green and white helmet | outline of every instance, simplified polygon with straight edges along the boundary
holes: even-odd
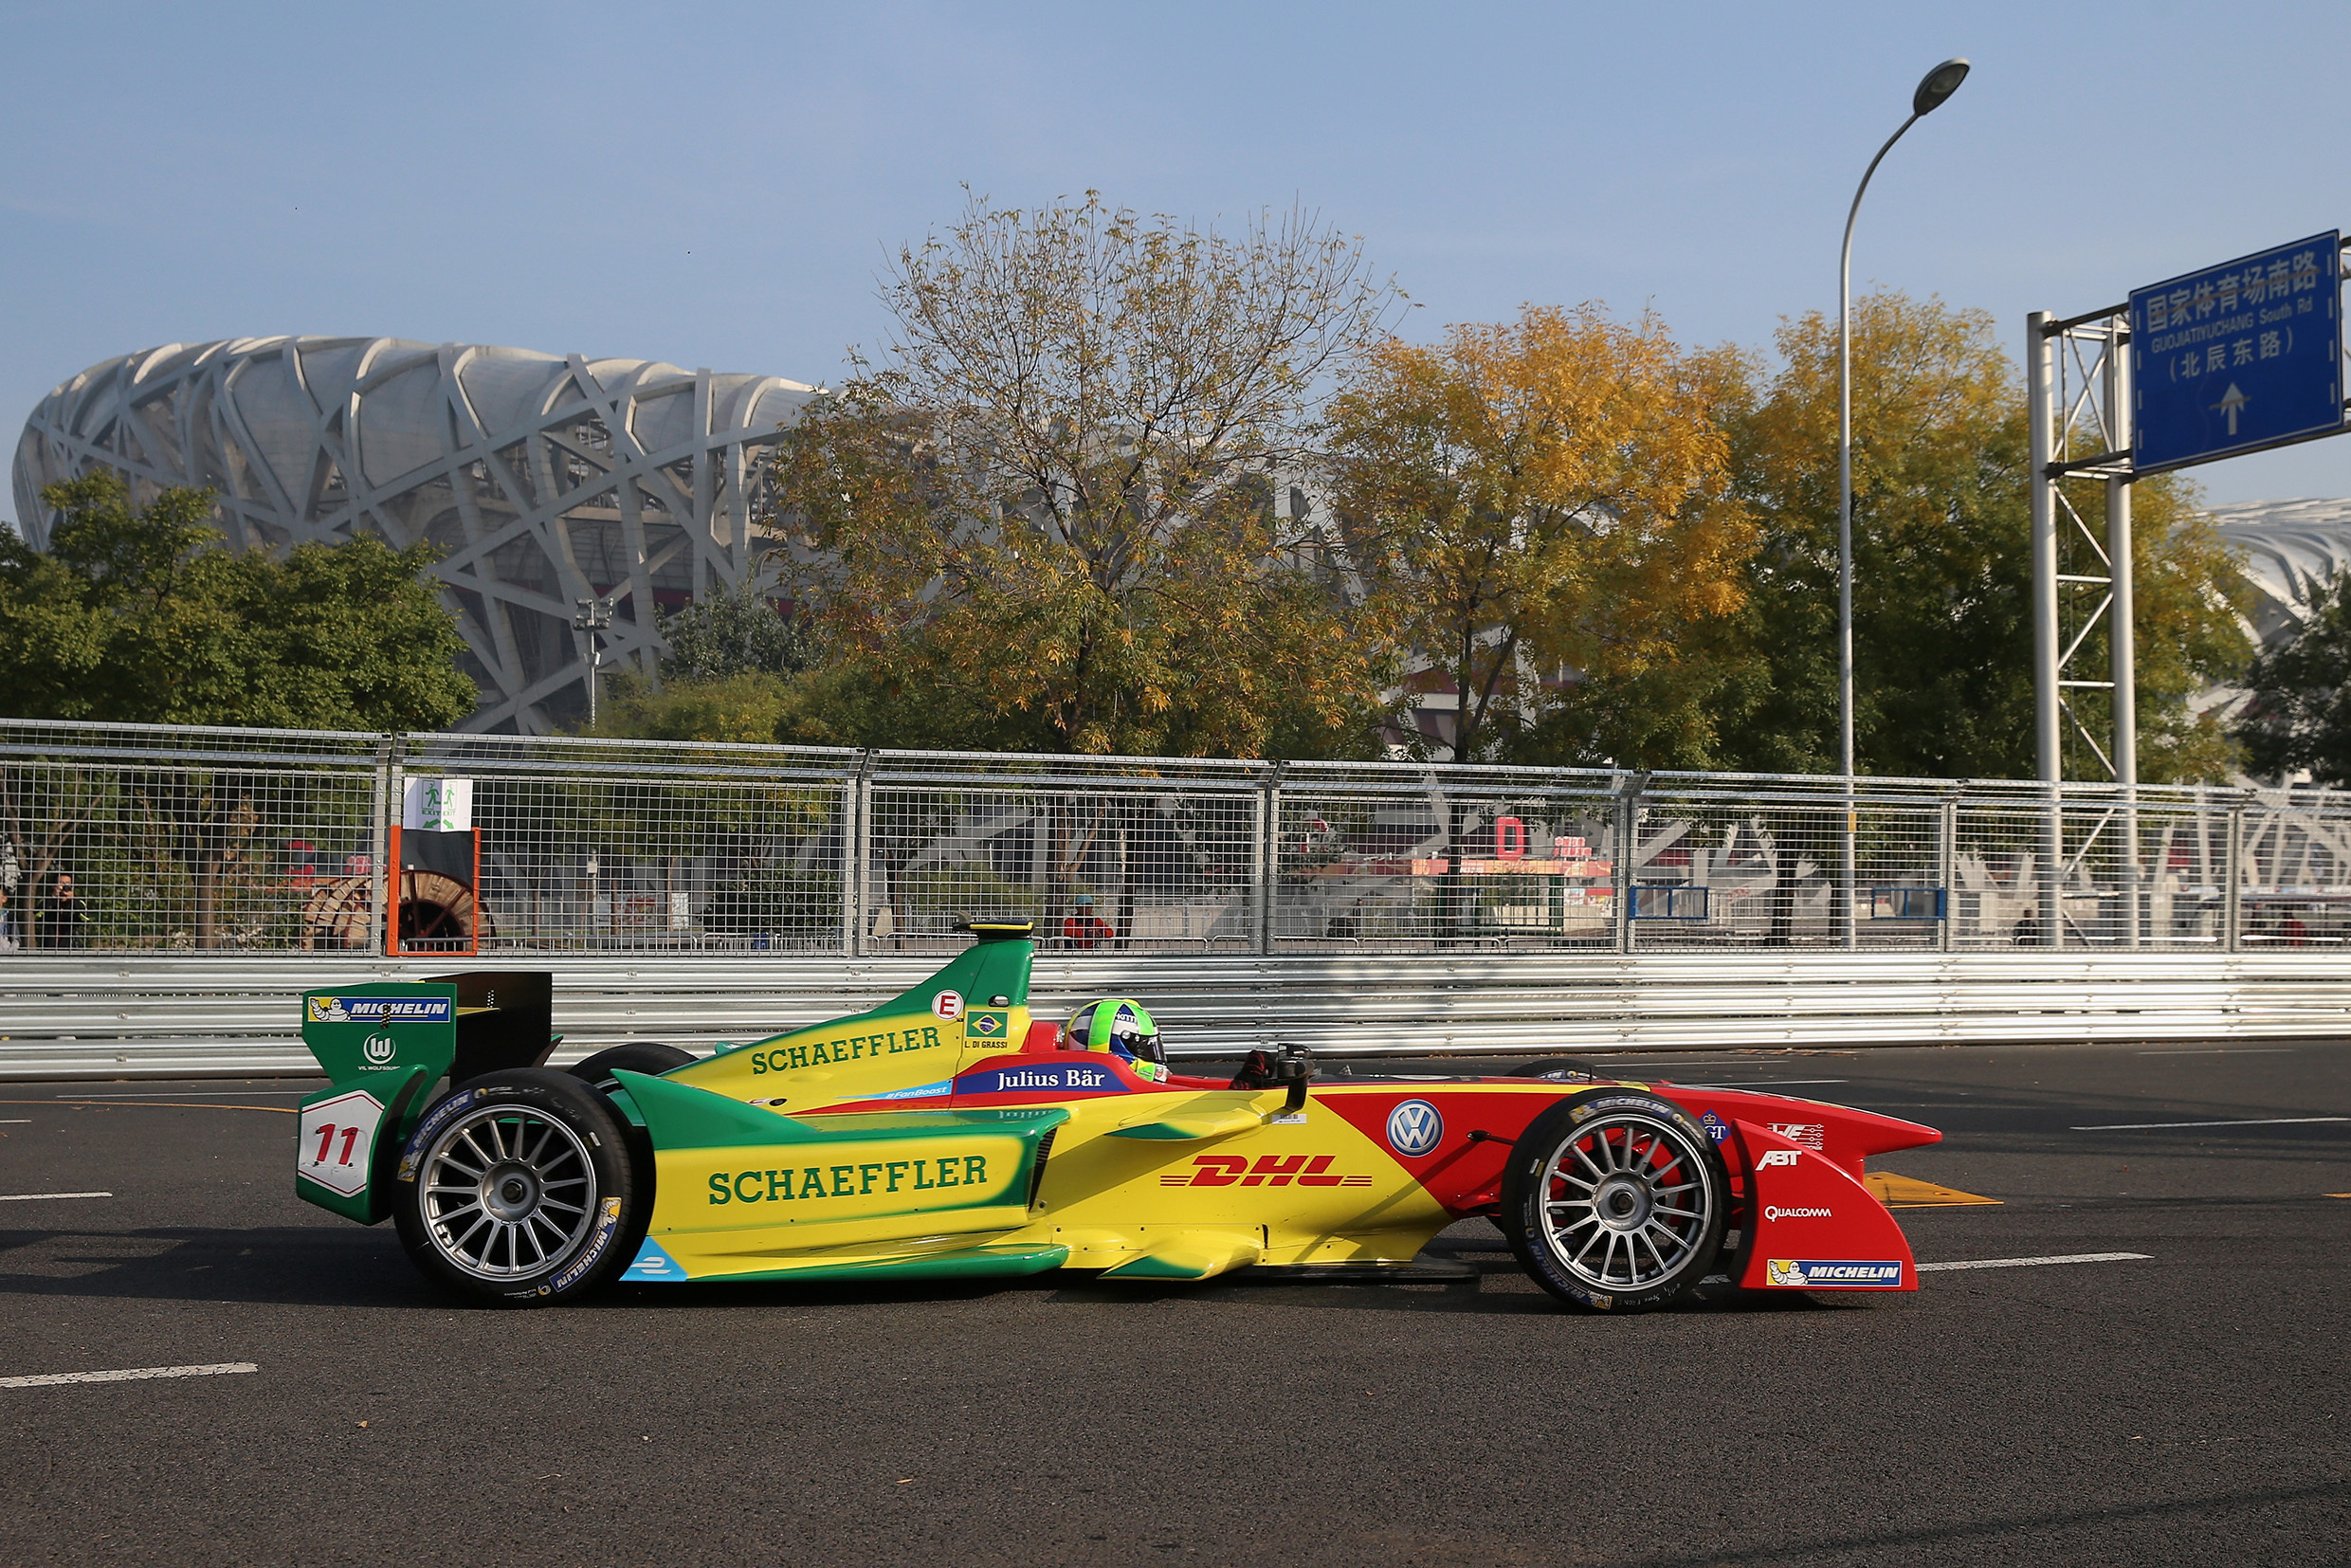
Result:
[[[1136,1064],[1146,1064],[1162,1068],[1162,1073],[1144,1072],[1144,1077],[1162,1077],[1166,1060],[1155,1020],[1139,1003],[1129,998],[1112,997],[1092,1002],[1073,1014],[1066,1027],[1066,1041],[1071,1048],[1112,1054]]]

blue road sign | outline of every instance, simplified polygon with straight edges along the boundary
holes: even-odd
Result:
[[[2134,291],[2129,300],[2136,407],[2135,470],[2175,467],[2343,430],[2342,336],[2338,278],[2340,233],[2331,231]]]

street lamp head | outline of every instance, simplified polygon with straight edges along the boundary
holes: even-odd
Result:
[[[1913,116],[1924,116],[1940,106],[1955,93],[1969,73],[1970,64],[1965,58],[1954,58],[1936,66],[1923,78],[1913,96]]]

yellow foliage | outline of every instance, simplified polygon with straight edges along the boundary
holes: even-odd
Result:
[[[1355,565],[1389,633],[1448,671],[1463,697],[1454,757],[1477,757],[1504,713],[1528,722],[1574,695],[1576,684],[1632,678],[1672,659],[1688,626],[1736,611],[1756,531],[1728,492],[1729,448],[1713,410],[1736,362],[1682,351],[1654,315],[1626,323],[1591,304],[1572,310],[1528,306],[1515,322],[1456,326],[1435,347],[1391,341],[1373,355],[1334,403],[1329,427],[1341,511]]]

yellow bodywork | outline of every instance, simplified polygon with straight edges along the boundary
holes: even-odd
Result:
[[[983,942],[928,982],[873,1012],[727,1051],[652,1080],[628,1079],[656,1146],[656,1198],[641,1278],[701,1278],[845,1271],[887,1273],[922,1260],[976,1259],[970,1272],[1003,1272],[991,1262],[1106,1269],[1121,1277],[1198,1279],[1248,1264],[1407,1263],[1451,1216],[1387,1150],[1331,1108],[1347,1086],[1318,1088],[1292,1113],[1284,1089],[1138,1090],[940,1109],[957,1073],[1018,1048],[1027,1032],[1028,941]],[[1060,1065],[1084,1059],[1057,1052],[1021,1060]]]

